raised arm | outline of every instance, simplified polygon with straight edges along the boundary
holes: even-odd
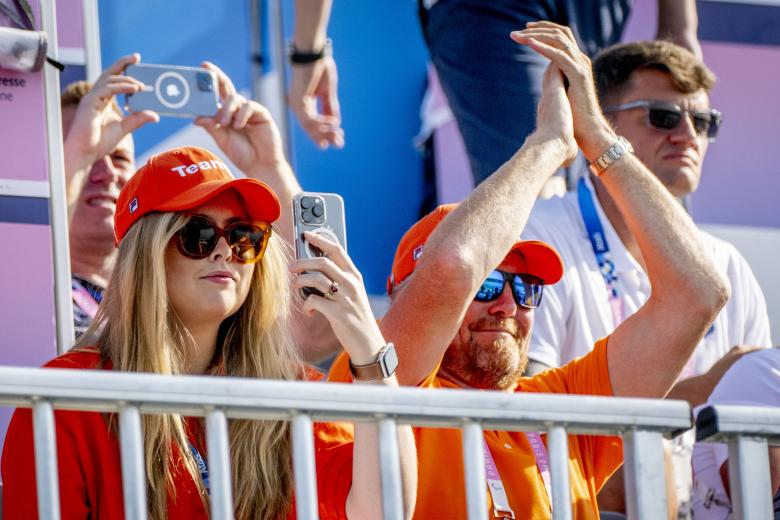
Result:
[[[344,144],[344,133],[341,127],[340,107],[337,92],[337,72],[335,60],[326,49],[325,56],[309,63],[293,63],[289,97],[290,106],[302,127],[313,141],[322,148],[332,145],[341,148]],[[293,43],[297,52],[308,53],[316,53],[325,48],[327,39],[327,29],[331,8],[331,0],[296,0]]]
[[[398,287],[391,306],[381,323],[382,332],[398,349],[400,363],[397,374],[400,384],[416,385],[438,365],[455,334],[467,308],[487,274],[499,265],[523,229],[536,197],[544,183],[559,167],[576,154],[571,114],[558,67],[551,67],[545,74],[543,95],[538,110],[537,128],[513,157],[474,190],[465,201],[439,224],[429,239],[412,275]]]
[[[702,52],[697,33],[698,25],[697,9],[695,0],[658,0],[658,16],[657,39],[668,40],[687,49],[701,59]]]
[[[284,154],[280,134],[268,110],[261,105],[238,94],[230,78],[214,64],[203,62],[204,67],[215,72],[218,79],[222,108],[214,117],[197,119],[194,123],[206,130],[229,159],[246,175],[266,183],[276,193],[281,205],[281,215],[274,227],[288,243],[293,244],[292,199],[302,189]],[[319,312],[307,317],[300,313],[294,313],[294,333],[304,359],[309,362],[317,362],[341,348],[328,323]]]
[[[159,121],[159,115],[147,110],[125,115],[120,114],[114,106],[116,96],[122,94],[133,94],[142,88],[143,84],[134,78],[122,74],[125,68],[140,61],[140,55],[132,54],[121,58],[115,62],[102,73],[90,90],[80,101],[72,122],[64,139],[64,151],[66,186],[66,193],[69,215],[87,179],[90,169],[95,162],[111,153],[123,138],[144,124]]]
[[[632,153],[627,153],[606,169],[599,178],[617,204],[639,246],[653,290],[644,306],[620,325],[610,337],[608,349],[608,360],[611,384],[615,395],[626,396],[660,397],[666,395],[698,343],[730,295],[728,283],[717,271],[691,219],[650,171]],[[571,102],[576,139],[586,158],[593,163],[617,140],[617,136],[600,111],[595,92],[590,60],[578,49],[570,29],[548,22],[530,23],[516,38],[559,66],[569,81],[568,95]]]
[[[325,252],[328,256],[296,261],[292,271],[299,274],[293,287],[314,287],[327,295],[332,282],[338,283],[338,291],[327,296],[309,295],[302,309],[308,314],[320,314],[328,320],[340,342],[354,364],[365,365],[376,362],[379,351],[387,344],[372,315],[361,275],[341,246],[314,233],[307,233],[306,237],[311,243]],[[346,509],[349,520],[364,519],[371,520],[382,517],[378,455],[377,428],[374,424],[356,423],[353,452],[353,471],[352,484],[347,500]],[[399,451],[401,459],[402,489],[404,504],[405,518],[411,518],[415,503],[417,480],[417,470],[415,444],[411,426],[398,427]],[[395,375],[386,378],[365,381],[355,380],[355,384],[375,385],[398,387]]]

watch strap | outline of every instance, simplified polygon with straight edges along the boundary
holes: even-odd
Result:
[[[354,365],[350,359],[349,365],[351,374],[355,380],[369,380],[384,379],[391,376],[395,371],[398,364],[398,360],[393,343],[388,343],[377,353],[377,360],[373,363],[362,365]]]
[[[330,56],[332,53],[332,41],[328,38],[321,49],[317,51],[311,50],[301,50],[296,48],[294,43],[290,43],[289,50],[289,60],[292,65],[304,65],[313,63],[320,60],[326,56]]]
[[[598,177],[610,166],[624,155],[627,153],[633,153],[634,149],[629,141],[620,135],[615,143],[614,143],[597,159],[589,166],[590,170]]]

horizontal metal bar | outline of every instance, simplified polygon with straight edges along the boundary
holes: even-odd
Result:
[[[207,376],[170,376],[100,371],[0,367],[0,405],[29,406],[37,399],[48,399],[55,408],[110,412],[118,412],[121,402],[134,402],[142,413],[177,413],[194,416],[204,416],[214,408],[222,408],[228,418],[264,419],[291,419],[297,412],[304,412],[317,421],[374,421],[378,415],[394,416],[398,424],[460,427],[465,419],[478,419],[483,428],[513,431],[546,430],[553,424],[564,425],[569,433],[612,434],[634,429],[670,432],[690,428],[690,410],[686,402],[679,401],[540,394],[517,394],[468,390],[443,390],[404,388],[361,387],[359,393],[349,384],[276,381]]]
[[[780,443],[780,408],[726,405],[714,405],[702,409],[699,413],[697,419],[697,440],[712,442],[720,441],[724,442],[735,435],[741,435],[765,438],[772,444]]]

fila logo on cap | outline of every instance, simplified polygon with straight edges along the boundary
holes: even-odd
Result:
[[[136,213],[134,212],[138,210],[138,202],[137,197],[133,198],[129,205],[129,208],[130,214]]]
[[[416,261],[418,260],[421,255],[423,251],[423,247],[424,246],[420,245],[413,251],[413,260]]]
[[[202,170],[221,169],[229,173],[229,171],[225,163],[218,160],[211,160],[209,161],[202,161],[196,164],[182,165],[171,168],[171,171],[176,172],[182,177],[184,177],[188,174],[194,174]]]

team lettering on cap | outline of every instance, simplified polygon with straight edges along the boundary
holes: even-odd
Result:
[[[171,171],[177,172],[181,177],[185,177],[188,174],[194,174],[202,170],[221,169],[230,172],[224,162],[217,160],[211,160],[209,161],[204,161],[187,165],[182,165],[171,168]]]

